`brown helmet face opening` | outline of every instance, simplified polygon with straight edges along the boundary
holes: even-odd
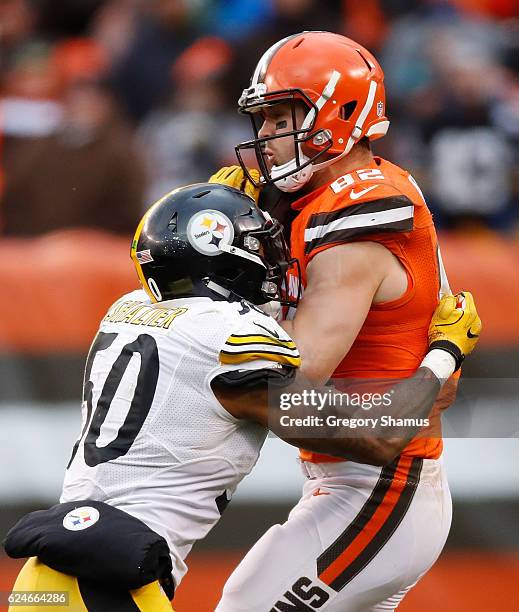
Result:
[[[267,143],[272,141],[291,137],[293,141],[293,157],[296,161],[297,169],[302,169],[322,158],[333,145],[332,139],[326,134],[325,130],[314,130],[318,109],[311,99],[302,90],[296,89],[274,91],[273,92],[240,107],[240,113],[248,115],[251,121],[254,139],[238,144],[235,148],[238,161],[248,179],[256,188],[266,184],[273,184],[293,174],[293,168],[273,178],[269,168],[265,151]],[[281,104],[288,105],[290,109],[291,123],[291,129],[279,134],[268,136],[260,137],[259,133],[263,124],[265,111]],[[258,181],[254,180],[247,167],[243,153],[250,150],[254,152],[262,178]],[[324,145],[322,149],[310,157],[302,157],[301,147],[310,142]],[[310,112],[313,116],[307,126],[298,126],[297,115],[297,108],[304,108],[306,118]]]

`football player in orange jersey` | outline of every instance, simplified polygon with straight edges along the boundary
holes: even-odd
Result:
[[[409,377],[422,364],[427,348],[427,327],[441,294],[450,293],[438,246],[432,218],[418,185],[408,172],[371,153],[370,141],[384,136],[388,128],[382,70],[372,54],[349,38],[326,32],[305,32],[282,39],[264,53],[239,101],[240,111],[251,117],[256,138],[235,148],[243,171],[228,169],[215,175],[212,180],[250,189],[274,186],[292,197],[291,251],[301,264],[303,297],[294,319],[291,311],[282,323],[301,351],[303,373],[317,384],[332,378],[340,389],[340,379],[392,379]],[[433,409],[431,432],[414,438],[350,438],[351,461],[301,450],[301,466],[307,478],[302,498],[283,525],[272,526],[246,556],[226,583],[218,612],[327,609],[331,611],[392,610],[436,560],[446,540],[451,522],[451,498],[441,459],[442,445],[438,414],[453,401],[456,381],[450,378],[455,369],[449,355],[439,354],[425,358],[439,378],[448,380]],[[247,169],[242,152],[254,150],[260,173]],[[287,290],[294,296],[301,290],[294,278]]]

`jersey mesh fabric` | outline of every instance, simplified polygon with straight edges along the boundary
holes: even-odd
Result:
[[[232,417],[218,402],[211,391],[210,382],[215,375],[226,370],[271,367],[277,365],[264,359],[229,366],[219,362],[220,352],[231,334],[257,334],[257,311],[242,309],[240,305],[200,298],[172,301],[152,306],[144,292],[133,292],[121,301],[139,301],[151,307],[182,307],[188,310],[176,318],[168,329],[124,322],[103,322],[100,327],[101,334],[118,334],[109,348],[98,352],[93,361],[90,379],[94,384],[93,412],[112,365],[125,345],[134,341],[141,333],[152,336],[157,345],[160,367],[152,404],[146,419],[127,452],[121,456],[92,467],[85,462],[84,435],[73,462],[66,473],[61,502],[94,498],[116,506],[139,518],[167,540],[171,551],[177,585],[187,569],[184,560],[195,541],[204,537],[220,517],[215,499],[225,493],[229,496],[257,461],[267,431],[259,425]],[[140,359],[134,355],[128,367],[134,373],[123,376],[104,421],[111,424],[98,438],[109,446],[123,422],[135,393]],[[260,314],[277,333],[286,335],[273,319]],[[107,431],[111,432],[112,440],[108,438]]]
[[[306,267],[319,252],[344,242],[371,241],[380,243],[394,254],[408,273],[408,289],[402,296],[390,302],[372,305],[358,335],[347,354],[334,372],[334,378],[356,378],[395,379],[408,377],[416,371],[428,349],[427,332],[432,314],[438,302],[440,287],[436,235],[431,214],[415,181],[406,171],[376,156],[369,169],[356,170],[294,203],[293,207],[300,212],[292,225],[291,247],[293,256],[301,261],[303,283],[306,282]],[[331,233],[314,246],[305,237],[308,228],[314,227],[316,219],[348,218],[353,219],[367,210],[372,213],[378,204],[381,208],[374,216],[403,210],[403,206],[412,207],[412,224],[394,223],[394,227],[386,226],[383,232],[377,232],[377,224],[362,226],[362,222],[342,235]],[[452,402],[456,383],[454,378],[445,388],[435,405],[430,429],[408,445],[403,453],[413,456],[435,459],[441,455],[442,447],[439,413]],[[303,450],[301,456],[303,460],[318,462],[338,460],[331,457]]]

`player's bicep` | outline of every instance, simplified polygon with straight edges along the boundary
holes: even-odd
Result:
[[[285,386],[291,383],[295,376],[296,368],[289,366],[274,367],[270,364],[265,364],[264,367],[255,370],[241,369],[226,371],[214,377],[212,384],[213,387],[218,386],[245,392],[246,390],[268,387],[269,384],[276,386]]]
[[[302,373],[311,380],[320,383],[325,382],[332,374],[349,350],[361,328],[370,308],[374,296],[384,277],[384,268],[381,264],[381,246],[373,243],[355,243],[338,245],[317,254],[308,265],[307,287],[302,301],[297,311],[291,332],[302,356]]]
[[[211,385],[212,390],[216,398],[229,414],[236,418],[250,420],[268,427],[268,412],[269,392],[281,388],[287,387],[294,382],[297,370],[295,367],[264,362],[263,366],[253,370],[247,369],[239,369],[223,372],[213,378]]]

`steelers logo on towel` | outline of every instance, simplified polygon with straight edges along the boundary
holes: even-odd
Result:
[[[63,520],[63,525],[67,530],[74,531],[78,531],[86,529],[96,523],[99,519],[99,512],[96,508],[85,506],[73,510],[66,514]]]
[[[218,211],[212,210],[205,210],[198,213],[191,218],[188,224],[187,231],[187,236],[190,243],[197,251],[203,254],[212,256],[222,253],[221,246],[223,244],[231,245],[234,238],[234,229],[232,223],[225,215]]]

